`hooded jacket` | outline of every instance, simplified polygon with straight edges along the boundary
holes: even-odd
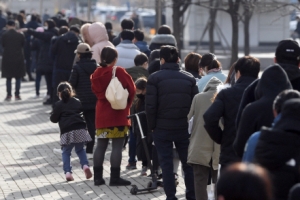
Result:
[[[130,41],[128,40],[123,40],[116,48],[116,49],[118,53],[118,59],[116,65],[125,68],[130,68],[134,66],[135,66],[134,60],[136,56],[137,55],[141,53],[138,47]]]
[[[157,34],[159,35],[155,35],[152,39],[150,43],[149,47],[151,51],[158,49],[160,49],[161,46],[166,45],[175,46],[176,48],[177,44],[176,40],[174,36],[170,34]]]
[[[254,77],[241,76],[237,81],[232,87],[221,90],[216,97],[215,101],[213,103],[203,115],[204,121],[205,122],[204,126],[206,130],[210,136],[216,143],[221,144],[220,164],[225,166],[234,162],[240,161],[241,160],[235,153],[233,149],[233,143],[236,136],[236,132],[235,121],[241,99],[244,91],[255,79]],[[224,128],[222,129],[218,123],[222,117],[224,121]]]
[[[292,99],[285,102],[282,111],[282,115],[279,121],[275,125],[273,129],[263,128],[256,148],[255,154],[255,158],[258,163],[267,169],[270,173],[274,188],[274,194],[276,200],[287,200],[289,191],[293,185],[300,182],[300,174],[299,170],[300,162],[300,129],[298,124],[300,123],[300,103],[299,99]]]
[[[188,121],[193,117],[193,122],[192,130],[188,152],[188,158],[187,162],[191,164],[204,165],[202,166],[210,167],[210,163],[212,159],[212,166],[214,170],[218,169],[219,160],[220,152],[220,146],[211,139],[204,127],[203,115],[212,103],[212,99],[217,91],[217,86],[223,83],[215,77],[213,77],[208,83],[203,93],[198,94],[194,97],[190,111],[188,115]]]
[[[91,76],[92,90],[94,94],[95,94],[97,98],[96,111],[96,129],[106,128],[120,126],[130,126],[130,120],[126,118],[130,113],[130,108],[132,104],[135,94],[135,85],[130,76],[123,68],[117,66],[116,76],[122,84],[123,88],[128,90],[129,94],[127,106],[124,110],[116,110],[112,109],[110,102],[106,99],[105,94],[107,88],[112,78],[112,74],[113,66],[107,66],[109,67],[97,68]]]
[[[274,119],[273,110],[273,102],[277,95],[284,90],[288,89],[292,89],[292,87],[285,71],[278,65],[274,65],[266,69],[258,83],[255,91],[256,101],[247,105],[242,114],[237,133],[233,146],[238,156],[242,158],[247,140],[248,140],[251,135],[261,129],[262,126],[270,127]],[[276,79],[273,78],[276,77]]]
[[[93,56],[92,58],[98,63],[100,63],[100,60],[102,49],[107,46],[115,48],[114,47],[114,46],[110,41],[109,43],[109,38],[105,27],[102,23],[98,22],[95,22],[88,27],[88,33],[91,40],[92,40],[93,46],[92,45]]]
[[[167,130],[188,130],[187,116],[189,112],[193,98],[198,93],[198,89],[196,85],[196,81],[194,77],[189,73],[180,69],[179,65],[176,63],[166,63],[161,66],[161,70],[149,76],[146,89],[146,109],[148,124],[150,130],[158,129]]]
[[[151,52],[148,45],[145,41],[138,41],[134,43],[139,49],[140,51],[144,53],[149,57]]]
[[[76,93],[76,97],[81,101],[83,110],[95,110],[97,99],[91,88],[91,82],[90,78],[91,74],[93,74],[97,67],[97,64],[95,60],[87,59],[88,58],[83,58],[78,61],[73,67],[69,81],[73,88],[75,89]]]
[[[74,50],[75,51],[79,43],[79,39],[76,35],[76,34],[70,31],[60,37],[58,37],[53,45],[51,51],[53,56],[55,56],[55,69],[58,70],[64,70],[71,71],[72,69],[73,64],[75,56]]]

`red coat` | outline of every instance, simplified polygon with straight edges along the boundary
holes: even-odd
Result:
[[[106,100],[105,93],[107,88],[111,80],[112,76],[112,66],[108,66],[110,67],[97,68],[91,76],[92,90],[97,97],[96,112],[96,129],[112,127],[121,126],[130,126],[130,120],[127,119],[127,117],[130,113],[130,108],[134,99],[135,93],[135,85],[130,75],[121,67],[117,67],[116,76],[122,84],[124,88],[128,90],[129,94],[127,107],[123,110],[116,110],[112,109],[111,105],[107,99]]]

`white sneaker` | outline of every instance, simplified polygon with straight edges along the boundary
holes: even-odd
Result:
[[[44,99],[43,97],[43,102],[46,102],[50,97],[50,95],[45,95]]]
[[[87,159],[91,160],[92,158],[93,160],[93,154],[91,153],[86,153],[87,157]]]
[[[37,95],[32,98],[34,99],[39,99],[40,97],[41,96]]]
[[[62,150],[60,149],[58,149],[54,148],[53,151],[54,154],[58,154],[61,155],[62,154]]]

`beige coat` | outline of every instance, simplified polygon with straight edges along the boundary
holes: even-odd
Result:
[[[219,160],[220,152],[220,146],[211,139],[204,127],[203,115],[212,103],[212,99],[217,91],[217,86],[223,83],[213,76],[210,80],[202,93],[200,93],[194,97],[190,111],[188,115],[188,121],[194,116],[192,130],[188,152],[188,164],[194,164],[201,165],[209,167],[209,164],[212,158],[212,166],[214,170],[218,169]]]

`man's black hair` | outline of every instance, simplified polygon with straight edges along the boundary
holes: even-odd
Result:
[[[239,59],[238,60],[235,65],[235,72],[237,72],[239,71],[241,76],[249,76],[255,78],[257,78],[260,70],[260,62],[257,58],[250,56],[245,56]]]
[[[124,19],[123,21],[122,19],[121,26],[123,30],[127,29],[132,30],[134,26],[134,21],[131,19]]]
[[[162,46],[160,50],[160,59],[164,59],[166,63],[177,63],[179,56],[179,54],[177,48],[172,46],[166,45],[168,46]]]
[[[121,34],[121,39],[126,40],[130,40],[131,42],[134,38],[134,34],[132,30],[130,30],[126,29],[122,31]]]
[[[145,55],[147,54],[141,53],[137,55],[136,56],[134,60],[135,66],[141,66],[146,62],[148,62],[148,57]]]
[[[134,36],[137,41],[143,41],[144,39],[144,32],[142,30],[138,29],[134,31]]]

